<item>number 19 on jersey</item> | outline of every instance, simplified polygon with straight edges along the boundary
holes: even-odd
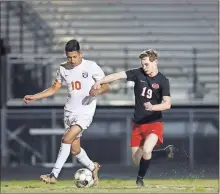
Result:
[[[152,97],[152,90],[151,89],[147,89],[147,87],[144,87],[142,91],[141,96],[145,97],[149,99],[153,98]]]

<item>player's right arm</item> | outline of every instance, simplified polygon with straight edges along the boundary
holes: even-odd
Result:
[[[110,83],[114,81],[122,79],[126,79],[127,77],[127,75],[125,71],[121,71],[121,72],[111,74],[106,76],[101,80],[96,82],[94,86],[93,85],[94,89],[100,89],[101,84],[105,84]]]
[[[39,93],[32,95],[27,95],[24,97],[24,101],[26,104],[30,102],[44,98],[46,98],[55,94],[59,91],[62,86],[62,84],[64,81],[64,79],[61,73],[61,69],[59,68],[57,71],[56,79],[53,84],[52,86],[45,90]]]
[[[63,84],[59,83],[56,79],[54,83],[52,86],[45,90],[39,93],[32,95],[27,95],[24,97],[24,101],[26,104],[30,102],[44,98],[46,98],[55,94],[59,91],[62,85]]]

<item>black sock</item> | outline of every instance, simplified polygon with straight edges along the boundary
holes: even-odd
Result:
[[[167,153],[166,150],[162,149],[158,150],[153,150],[152,153],[152,159],[165,158],[167,157]]]
[[[143,156],[140,161],[138,174],[138,178],[142,178],[143,180],[144,176],[145,176],[150,164],[150,160],[147,160],[143,159]]]

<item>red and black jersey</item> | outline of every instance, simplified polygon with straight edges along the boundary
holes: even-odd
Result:
[[[147,76],[141,67],[136,69],[126,70],[127,80],[128,81],[132,81],[135,83],[134,88],[135,99],[134,122],[137,123],[149,123],[153,122],[162,121],[162,112],[160,111],[151,111],[145,110],[144,103],[147,102],[151,102],[151,104],[156,105],[154,104],[159,104],[162,102],[163,96],[170,96],[170,88],[169,81],[163,74],[159,72],[156,76],[152,77]]]

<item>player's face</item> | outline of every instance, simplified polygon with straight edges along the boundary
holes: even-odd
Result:
[[[157,64],[157,60],[152,61],[154,62],[150,61],[149,57],[145,57],[141,59],[141,64],[144,71],[147,75],[149,75],[154,72],[155,68]]]
[[[70,65],[75,66],[79,65],[80,63],[81,65],[82,59],[82,53],[78,51],[71,51],[73,52],[68,52],[66,53],[67,59]]]

